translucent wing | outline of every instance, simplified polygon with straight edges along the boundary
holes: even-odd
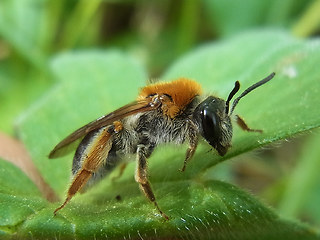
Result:
[[[144,100],[136,101],[120,108],[91,122],[75,131],[60,142],[54,148],[49,154],[49,158],[55,158],[60,157],[70,152],[77,144],[79,140],[92,131],[111,124],[115,121],[122,119],[128,116],[136,114],[141,112],[145,112],[153,110],[160,106],[160,102],[152,102],[151,99],[146,99]]]

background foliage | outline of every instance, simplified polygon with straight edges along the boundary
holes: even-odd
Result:
[[[165,150],[167,159],[176,159],[169,170],[160,148],[152,159],[151,176],[157,196],[164,196],[162,204],[177,218],[167,225],[149,214],[154,208],[144,200],[132,179],[133,166],[129,167],[123,179],[113,187],[107,179],[90,194],[79,196],[66,212],[65,218],[52,219],[52,211],[57,204],[49,203],[41,197],[41,193],[27,176],[11,163],[1,160],[0,195],[0,234],[11,238],[16,232],[25,237],[51,237],[57,230],[59,238],[74,236],[80,238],[109,235],[116,237],[138,238],[137,231],[143,232],[147,237],[204,238],[254,238],[264,229],[266,239],[271,236],[286,237],[289,231],[293,233],[288,239],[305,237],[316,238],[315,232],[319,232],[320,212],[318,205],[320,198],[319,177],[317,173],[320,164],[319,139],[318,130],[308,134],[296,134],[319,126],[318,96],[319,88],[319,43],[317,39],[319,32],[319,1],[275,0],[221,1],[217,0],[163,1],[125,1],[75,0],[69,1],[55,0],[0,0],[0,132],[22,139],[41,174],[59,196],[63,197],[68,183],[71,156],[51,162],[43,158],[59,140],[71,131],[93,119],[134,99],[138,88],[144,85],[148,78],[158,77],[167,81],[182,75],[200,81],[208,91],[225,98],[235,80],[240,80],[244,88],[272,71],[277,71],[277,82],[242,102],[237,110],[244,113],[250,124],[264,129],[268,135],[249,135],[236,129],[233,149],[224,160],[279,139],[288,139],[254,153],[245,154],[212,168],[221,158],[209,157],[204,143],[185,176],[175,177],[180,181],[171,186],[181,162],[182,151],[177,154],[169,146]],[[195,204],[205,203],[204,208],[197,208],[191,216],[192,209],[179,210],[180,201],[191,201]],[[268,220],[270,226],[261,220],[250,230],[245,227],[256,221],[243,213],[239,206],[254,212],[253,216]],[[235,205],[231,202],[223,204],[207,200],[217,196],[231,199],[236,196],[244,203]],[[248,194],[225,182],[229,182],[252,192],[267,205],[273,206],[273,212]],[[203,235],[196,230],[207,218],[218,223],[207,224]],[[115,202],[114,195],[121,186],[121,195],[129,197],[121,202]],[[181,192],[180,200],[174,197],[176,190],[187,186],[190,190]],[[224,218],[224,207],[238,210]],[[142,212],[130,211],[124,206],[140,206]],[[0,149],[11,150],[8,142],[0,141]],[[203,210],[216,209],[217,215],[204,215]],[[97,213],[102,221],[95,221],[89,217],[92,212]],[[191,226],[178,219],[183,212]],[[308,227],[282,219],[289,219],[306,223]],[[191,231],[176,231],[180,227],[191,227]],[[197,182],[200,172],[203,183],[200,188]],[[87,218],[81,221],[81,212],[84,208]],[[114,205],[118,210],[108,219]],[[157,173],[162,169],[169,172],[163,176]],[[257,107],[257,103],[269,111],[263,112]],[[2,154],[1,159],[13,161]],[[83,202],[93,202],[91,208]],[[203,185],[210,192],[202,192]],[[83,226],[87,222],[94,222],[89,226]],[[111,220],[113,230],[108,229]],[[52,230],[43,234],[43,229]]]

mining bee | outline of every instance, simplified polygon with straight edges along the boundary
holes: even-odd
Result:
[[[190,79],[180,78],[171,82],[162,82],[151,84],[141,89],[136,101],[122,107],[83,126],[65,138],[51,151],[49,158],[55,158],[66,154],[77,142],[81,141],[77,148],[74,156],[72,169],[73,179],[68,191],[67,196],[63,204],[54,211],[54,215],[65,206],[77,192],[82,191],[108,174],[117,166],[127,154],[136,154],[136,167],[135,178],[146,197],[151,201],[162,216],[168,220],[168,216],[159,208],[148,178],[147,161],[157,145],[166,143],[182,144],[188,142],[188,147],[181,171],[185,170],[187,164],[194,154],[198,144],[199,136],[203,137],[221,156],[225,155],[230,147],[233,132],[231,121],[232,114],[240,99],[256,88],[264,84],[273,78],[275,74],[274,72],[262,80],[249,87],[238,97],[234,100],[229,110],[229,103],[240,88],[240,84],[237,80],[226,101],[214,96],[203,97],[200,84]],[[235,115],[236,123],[244,130],[261,132],[261,130],[250,129],[241,117]],[[123,172],[125,165],[122,165],[120,172]]]

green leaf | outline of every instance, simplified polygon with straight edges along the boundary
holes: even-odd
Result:
[[[39,192],[36,188],[35,186],[29,178],[19,169],[12,164],[6,161],[0,159],[0,192],[3,193],[7,194],[12,195],[18,194],[24,196],[34,195],[41,196]]]
[[[314,107],[319,105],[318,93],[320,88],[318,78],[320,69],[316,67],[320,57],[319,41],[299,41],[281,31],[248,32],[227,41],[200,47],[181,59],[162,78],[168,80],[183,76],[195,79],[201,83],[207,93],[226,98],[236,80],[240,81],[243,89],[263,78],[273,71],[277,72],[276,77],[269,83],[251,93],[240,101],[235,113],[243,115],[250,127],[264,129],[264,134],[242,132],[236,126],[234,130],[233,148],[225,157],[220,157],[208,147],[207,143],[200,144],[196,154],[184,173],[177,171],[182,165],[186,147],[168,146],[159,147],[149,160],[150,179],[159,204],[163,211],[172,218],[166,222],[139,191],[138,186],[133,180],[134,163],[130,164],[121,178],[112,183],[111,176],[83,195],[79,194],[53,218],[53,211],[58,205],[34,201],[30,198],[34,210],[20,225],[0,225],[7,236],[15,233],[22,238],[74,238],[78,239],[97,238],[136,238],[249,239],[315,239],[320,237],[307,226],[282,219],[271,210],[260,203],[253,197],[232,185],[218,181],[207,180],[201,177],[204,170],[222,161],[258,147],[319,126],[320,117]],[[142,67],[128,56],[115,51],[88,51],[68,53],[56,57],[52,63],[52,68],[58,80],[56,86],[21,117],[19,127],[20,136],[30,151],[32,157],[44,177],[63,198],[68,185],[72,155],[56,160],[48,160],[46,156],[55,144],[69,133],[86,123],[135,99],[138,87],[142,86],[146,75]],[[6,200],[7,204],[14,206],[17,202]],[[4,194],[0,199],[5,199],[11,195]],[[16,204],[22,204],[21,198]],[[4,229],[15,229],[10,232]]]
[[[1,201],[0,208],[0,236],[9,236],[12,234],[16,233],[19,226],[22,223],[32,214],[36,211],[42,208],[46,205],[46,201],[42,199],[40,193],[35,186],[27,176],[19,169],[10,163],[0,159],[0,197]]]
[[[214,31],[218,33],[218,35],[223,36],[227,36],[248,28],[256,26],[261,24],[266,16],[268,7],[270,5],[270,1],[257,1],[253,0],[237,1],[232,1],[205,0],[204,2],[205,8],[208,18],[211,22],[210,26],[214,27]]]
[[[206,12],[208,19],[211,23],[210,25],[219,36],[230,36],[245,30],[251,29],[263,26],[287,26],[296,20],[296,18],[301,16],[301,12],[312,0],[303,1],[287,0],[280,1],[274,0],[259,0],[261,1],[249,0],[238,1],[228,0],[221,1],[217,0],[204,0],[205,12]]]
[[[57,236],[64,238],[88,239],[94,237],[98,239],[106,237],[113,239],[128,238],[163,238],[174,236],[181,238],[230,239],[233,235],[238,239],[272,239],[276,237],[284,239],[314,239],[314,233],[303,228],[295,223],[291,223],[280,219],[267,208],[260,204],[249,195],[231,185],[217,181],[199,183],[191,181],[183,182],[168,182],[164,185],[160,184],[154,184],[158,194],[163,198],[158,202],[167,208],[172,219],[166,223],[153,208],[152,204],[147,204],[140,194],[136,187],[136,183],[125,185],[119,183],[103,190],[118,192],[124,199],[120,201],[110,198],[106,201],[102,198],[98,201],[85,201],[73,203],[58,216],[53,217],[53,207],[46,208],[29,216],[27,221],[22,224],[18,235],[25,237],[31,233],[33,237],[41,239],[49,236],[53,238]]]
[[[39,0],[0,0],[0,37],[1,41],[0,84],[1,117],[0,130],[9,133],[13,133],[13,123],[18,114],[40,96],[50,83],[50,79],[46,72],[48,66],[44,48],[45,43],[41,38],[42,31],[46,31],[47,35],[55,31],[49,30],[46,26],[46,22],[43,15],[47,1]]]
[[[42,16],[46,2],[47,1],[33,0],[2,0],[0,3],[0,35],[22,56],[33,65],[40,69],[44,67],[45,56],[41,49],[41,43],[39,42],[40,30],[42,30],[44,21],[43,22]]]
[[[304,145],[303,151],[299,157],[297,165],[292,173],[291,173],[287,182],[287,187],[286,187],[281,200],[278,207],[280,212],[284,215],[290,217],[297,216],[302,213],[302,208],[310,208],[313,210],[307,210],[310,215],[314,215],[318,220],[320,215],[319,210],[315,207],[319,201],[319,191],[318,187],[319,179],[318,170],[320,166],[320,150],[318,147],[320,139],[320,133],[318,130],[308,139]]]
[[[20,136],[25,142],[36,164],[47,182],[58,192],[63,192],[70,179],[70,160],[71,156],[56,160],[49,160],[47,157],[52,148],[56,144],[69,133],[73,131],[77,128],[101,116],[134,100],[138,92],[138,87],[143,85],[146,78],[144,69],[136,62],[125,55],[116,51],[87,51],[89,52],[66,53],[52,60],[52,70],[58,80],[56,86],[41,99],[30,109],[20,117]],[[128,89],[133,91],[124,91],[124,89]]]
[[[320,105],[320,100],[317,96],[320,90],[320,82],[318,78],[317,62],[319,58],[320,46],[318,40],[303,41],[295,39],[281,32],[267,31],[257,31],[240,35],[236,38],[213,45],[204,46],[181,59],[165,74],[164,79],[173,79],[183,75],[195,79],[203,85],[207,92],[215,94],[223,98],[227,98],[228,94],[233,87],[235,80],[239,80],[242,86],[242,90],[273,72],[277,72],[275,78],[265,85],[257,89],[242,99],[235,110],[235,113],[243,117],[251,128],[263,130],[263,134],[255,133],[248,133],[241,130],[235,125],[234,130],[233,147],[224,158],[204,151],[199,153],[199,159],[191,162],[189,168],[195,168],[189,172],[193,175],[218,163],[239,154],[270,143],[319,126],[320,117],[315,106]]]

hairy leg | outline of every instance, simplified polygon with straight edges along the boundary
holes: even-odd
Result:
[[[146,153],[147,148],[143,145],[138,145],[137,152],[137,165],[136,170],[135,179],[139,184],[141,189],[147,198],[152,202],[163,217],[168,220],[169,218],[167,215],[162,212],[157,203],[148,178],[147,167],[147,151]]]

